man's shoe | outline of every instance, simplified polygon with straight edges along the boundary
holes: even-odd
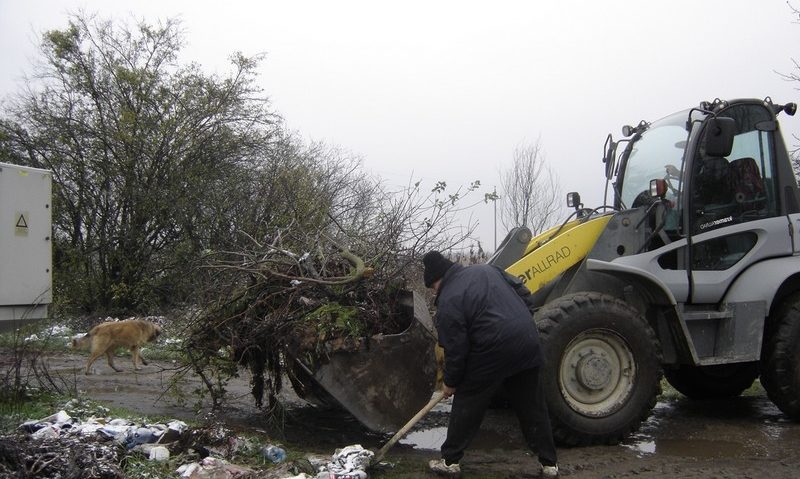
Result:
[[[429,466],[432,471],[438,474],[446,475],[455,478],[460,477],[461,472],[460,467],[458,463],[447,465],[444,459],[438,459],[429,461]]]
[[[559,475],[559,470],[557,465],[549,466],[544,466],[543,464],[542,469],[542,476],[548,478],[557,478]]]

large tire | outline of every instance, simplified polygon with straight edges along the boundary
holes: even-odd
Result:
[[[768,337],[762,350],[762,359],[761,382],[771,401],[785,414],[794,421],[800,421],[800,294],[794,294],[779,309],[774,318],[777,322]]]
[[[664,370],[664,376],[673,387],[681,393],[691,399],[718,399],[736,397],[752,385],[759,374],[759,362],[744,363],[728,364],[708,366],[682,366]]]
[[[546,365],[542,383],[547,401],[555,440],[564,445],[616,444],[637,428],[650,413],[660,392],[661,368],[661,349],[652,329],[638,311],[617,298],[597,293],[578,293],[559,298],[536,312],[535,319],[541,336]]]

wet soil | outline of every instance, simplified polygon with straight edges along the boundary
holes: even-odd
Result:
[[[755,392],[730,400],[691,401],[677,394],[659,401],[652,415],[637,433],[620,445],[558,449],[561,477],[578,478],[791,478],[800,477],[800,425],[787,420],[759,388]],[[85,355],[59,355],[48,358],[48,371],[74,381],[76,388],[90,398],[144,414],[188,420],[202,419],[208,412],[208,401],[201,401],[195,391],[202,385],[196,377],[184,380],[171,392],[167,392],[175,367],[172,363],[153,361],[141,371],[133,372],[128,358],[119,358],[115,364],[125,370],[119,374],[98,361],[93,375],[84,376]],[[345,412],[311,406],[287,391],[281,398],[286,407],[280,421],[266,421],[264,413],[256,408],[249,393],[249,378],[244,374],[227,385],[228,399],[218,417],[232,428],[262,432],[281,441],[288,449],[328,456],[337,448],[356,443],[376,451],[389,438],[372,434]],[[461,462],[464,478],[508,478],[539,477],[538,461],[525,448],[513,414],[506,410],[491,410],[487,416],[478,437]],[[448,404],[442,402],[389,453],[386,459],[397,466],[392,472],[371,471],[370,477],[399,477],[418,478],[435,477],[427,472],[427,460],[438,457],[437,450],[445,436]]]

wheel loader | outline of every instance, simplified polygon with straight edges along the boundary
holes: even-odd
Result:
[[[623,127],[621,139],[606,138],[603,157],[607,200],[597,208],[585,208],[576,192],[568,194],[568,204],[576,210],[565,222],[534,237],[526,227],[511,230],[489,261],[521,279],[530,290],[536,303],[534,318],[541,336],[546,365],[543,382],[556,440],[563,445],[614,444],[633,432],[650,413],[661,390],[662,377],[690,399],[737,397],[759,377],[770,399],[791,419],[800,420],[800,192],[778,121],[778,115],[794,115],[795,103],[777,104],[769,99],[713,100],[657,120]],[[433,382],[431,323],[423,304],[414,296],[413,318],[408,332],[381,340],[360,356],[335,355],[324,371],[306,371],[371,430],[393,430],[429,399]],[[397,376],[379,383],[371,366],[384,349]]]
[[[800,420],[800,194],[777,118],[781,113],[791,116],[796,112],[796,104],[778,105],[769,98],[706,102],[656,121],[623,127],[621,140],[607,136],[603,155],[608,203],[593,209],[584,208],[575,192],[567,196],[576,213],[564,223],[531,239],[530,231],[521,227],[511,231],[490,261],[520,278],[531,290],[538,306],[534,317],[540,332],[547,363],[544,386],[556,438],[562,444],[576,445],[616,443],[638,427],[655,405],[662,377],[686,397],[699,399],[737,397],[759,377],[770,399],[790,418]]]

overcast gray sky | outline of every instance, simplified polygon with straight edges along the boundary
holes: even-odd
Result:
[[[201,63],[208,72],[226,72],[229,53],[240,51],[248,55],[263,53],[261,84],[288,126],[310,140],[322,140],[342,147],[362,157],[367,168],[394,184],[406,184],[411,178],[462,184],[480,179],[486,192],[499,185],[499,171],[509,166],[515,146],[540,140],[548,163],[557,171],[563,191],[579,190],[587,207],[602,204],[603,184],[601,157],[604,138],[610,131],[618,137],[621,125],[649,121],[714,98],[771,97],[778,103],[798,101],[798,83],[787,82],[777,74],[795,72],[793,58],[800,58],[800,27],[786,0],[556,1],[340,1],[71,0],[0,0],[0,98],[19,90],[21,74],[29,69],[41,31],[66,27],[67,12],[80,9],[106,17],[154,21],[170,17],[182,18],[187,44],[183,58]],[[492,204],[473,209],[482,241],[493,248]],[[799,132],[797,119],[783,119],[785,137]]]

